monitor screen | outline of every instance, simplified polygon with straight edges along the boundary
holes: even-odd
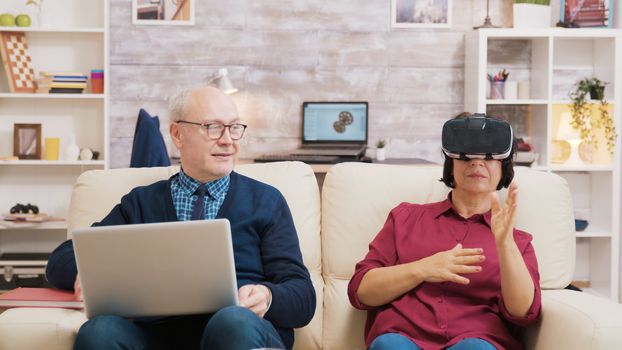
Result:
[[[363,144],[367,142],[368,114],[368,102],[303,102],[303,143],[322,143],[326,142],[349,143],[359,143]]]

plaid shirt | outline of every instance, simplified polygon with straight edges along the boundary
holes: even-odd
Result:
[[[197,200],[198,196],[194,194],[201,183],[190,177],[181,170],[178,175],[172,178],[171,185],[171,189],[174,207],[179,221],[187,221],[191,219],[194,206]],[[208,192],[204,202],[205,208],[205,219],[215,219],[219,209],[224,201],[226,195],[229,188],[230,176],[228,176],[207,183],[207,188]]]

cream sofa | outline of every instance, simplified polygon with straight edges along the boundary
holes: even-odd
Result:
[[[309,166],[298,162],[240,165],[236,171],[273,185],[283,193],[290,206],[299,235],[305,263],[311,273],[318,300],[315,317],[309,325],[296,331],[295,349],[364,349],[363,334],[365,313],[351,308],[346,293],[346,287],[356,262],[366,254],[368,244],[383,224],[390,209],[403,201],[423,203],[445,199],[448,190],[439,180],[443,169],[437,166],[405,166],[347,163],[333,166],[325,177],[321,197],[314,174]],[[533,234],[535,247],[539,262],[543,292],[543,314],[541,323],[526,330],[525,341],[528,349],[622,349],[622,305],[584,293],[562,290],[570,281],[574,269],[575,245],[571,196],[566,182],[557,175],[517,167],[516,181],[519,186],[516,226]],[[85,172],[78,180],[73,191],[68,222],[70,230],[86,226],[102,218],[121,197],[133,187],[167,178],[179,169],[165,168],[100,170]],[[0,349],[71,349],[76,332],[85,319],[81,312],[61,309],[24,309],[8,309],[0,317]]]

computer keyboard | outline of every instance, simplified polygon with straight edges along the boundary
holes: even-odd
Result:
[[[254,159],[255,162],[266,162],[289,161],[299,161],[307,163],[317,163],[332,164],[347,161],[344,157],[324,155],[302,155],[280,154],[266,154]],[[356,161],[353,157],[350,161]]]

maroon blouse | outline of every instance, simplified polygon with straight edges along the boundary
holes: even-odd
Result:
[[[348,295],[353,306],[368,311],[365,333],[367,347],[378,336],[387,333],[398,333],[408,337],[423,349],[442,349],[456,343],[465,338],[479,338],[489,341],[499,349],[524,349],[515,336],[520,327],[534,323],[540,317],[541,303],[541,294],[536,256],[531,244],[532,236],[514,228],[514,239],[529,271],[535,287],[534,300],[526,317],[514,317],[506,309],[501,295],[500,270],[495,241],[490,226],[490,212],[465,219],[458,215],[449,198],[441,202],[422,205],[403,203],[392,210],[384,226],[371,243],[366,257],[357,264],[348,287]],[[482,272],[464,275],[471,280],[469,286],[451,282],[433,283],[425,282],[388,304],[378,307],[365,306],[358,298],[356,292],[365,273],[373,268],[390,266],[412,262],[451,249],[460,241],[464,248],[483,248],[486,259],[482,264]]]

